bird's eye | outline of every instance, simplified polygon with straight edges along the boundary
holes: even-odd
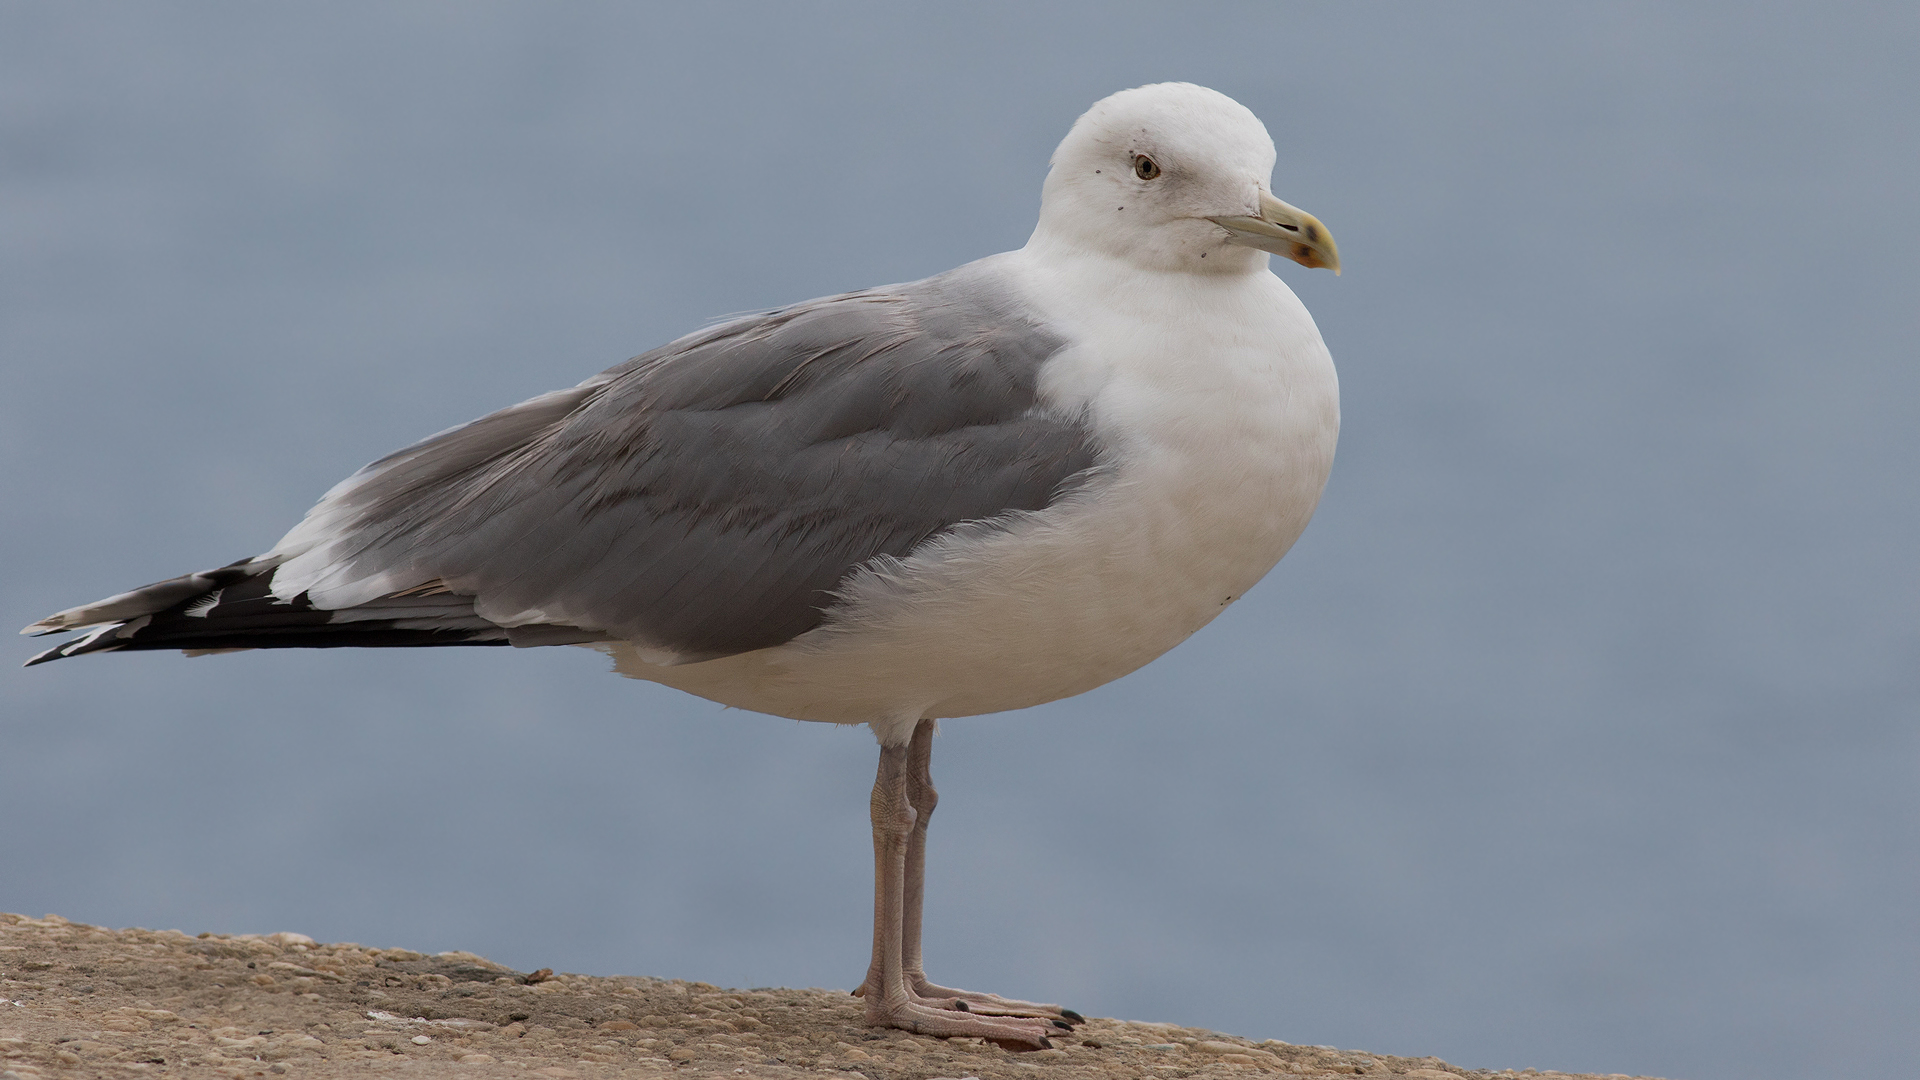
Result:
[[[1134,160],[1134,171],[1139,178],[1145,180],[1151,180],[1161,175],[1161,169],[1152,159],[1144,155],[1135,155]]]

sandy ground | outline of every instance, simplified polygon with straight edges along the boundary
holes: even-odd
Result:
[[[301,934],[189,936],[178,931],[110,930],[60,919],[0,914],[0,1080],[132,1076],[343,1078],[368,1076],[494,1078],[640,1077],[895,1080],[974,1077],[983,1080],[1080,1080],[1086,1078],[1406,1077],[1410,1080],[1570,1075],[1550,1072],[1473,1072],[1441,1062],[1247,1039],[1172,1025],[1092,1019],[1048,1050],[1017,1054],[974,1040],[944,1040],[865,1028],[857,1001],[841,990],[727,990],[702,983],[512,971],[469,953],[436,954],[315,942]]]

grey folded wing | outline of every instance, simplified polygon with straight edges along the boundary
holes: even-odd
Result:
[[[876,556],[900,556],[959,523],[1042,509],[1089,475],[1099,453],[1083,417],[1048,411],[1038,392],[1039,369],[1066,341],[1030,315],[1010,291],[974,267],[920,282],[824,299],[727,323],[640,356],[581,384],[490,415],[383,458],[338,486],[270,553],[249,565],[268,579],[251,599],[318,612],[348,635],[350,622],[390,620],[396,598],[447,605],[445,640],[390,643],[557,643],[612,638],[639,642],[670,662],[689,662],[777,645],[819,625],[847,573]],[[148,636],[151,626],[111,647],[179,648]],[[183,587],[157,587],[181,611],[196,602]]]

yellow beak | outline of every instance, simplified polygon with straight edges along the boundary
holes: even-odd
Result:
[[[1221,216],[1208,219],[1228,231],[1230,242],[1278,254],[1309,268],[1331,268],[1337,276],[1340,272],[1340,262],[1336,244],[1325,226],[1312,215],[1263,192],[1260,198],[1260,216]]]

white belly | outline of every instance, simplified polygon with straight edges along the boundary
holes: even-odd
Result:
[[[779,647],[671,668],[645,663],[630,646],[605,645],[622,673],[659,682],[733,706],[800,719],[873,724],[884,743],[903,738],[917,720],[1004,711],[1078,694],[1133,671],[1193,634],[1260,579],[1297,539],[1312,514],[1330,469],[1338,426],[1337,385],[1329,357],[1309,316],[1280,280],[1264,273],[1240,290],[1213,297],[1183,296],[1178,318],[1140,304],[1108,304],[1071,321],[1077,343],[1043,370],[1042,393],[1059,407],[1084,408],[1112,454],[1108,472],[1074,496],[1007,527],[961,529],[902,559],[859,571],[842,589],[844,601],[825,625]],[[1042,276],[1031,285],[1049,316],[1072,304],[1047,295],[1060,284]]]

